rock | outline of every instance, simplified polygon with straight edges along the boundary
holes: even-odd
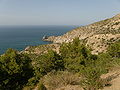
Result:
[[[25,51],[28,51],[30,48],[30,46],[27,46],[25,49]]]

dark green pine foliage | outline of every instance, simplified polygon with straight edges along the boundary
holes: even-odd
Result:
[[[86,47],[83,43],[80,42],[79,38],[76,38],[72,41],[74,42],[69,43],[65,43],[61,46],[60,51],[61,56],[64,62],[65,70],[69,70],[67,71],[72,72],[79,73],[82,78],[81,82],[80,82],[84,89],[87,90],[96,90],[102,87],[102,83],[100,77],[103,72],[104,72],[104,68],[101,68],[101,67],[103,63],[102,61],[100,65],[100,63],[97,63],[98,59],[98,56],[97,55],[93,55],[91,54],[89,49],[87,48]]]
[[[95,55],[91,55],[90,50],[87,49],[84,44],[80,42],[79,38],[76,38],[72,41],[74,42],[68,43],[66,43],[62,44],[61,49],[60,47],[60,52],[61,56],[64,61],[65,68],[69,71],[78,72],[85,66],[85,62],[90,58],[93,59],[91,58],[95,59],[97,57]]]
[[[58,54],[54,51],[50,50],[51,51],[47,51],[49,52],[38,57],[37,58],[35,61],[34,67],[35,73],[37,77],[40,77],[44,75],[53,70],[57,70],[55,71],[59,70],[63,70],[64,68],[64,64],[62,63],[64,63],[60,55]]]
[[[5,54],[4,53],[1,57],[0,55],[0,90],[18,90],[22,88],[22,86],[26,84],[28,79],[31,77],[32,77],[33,73],[32,72],[32,68],[30,64],[31,61],[30,58],[25,55],[21,54],[20,54],[16,51],[12,49],[8,49]]]
[[[107,53],[113,58],[120,58],[120,41],[117,42],[109,46]]]

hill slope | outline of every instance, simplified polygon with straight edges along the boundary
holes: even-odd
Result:
[[[88,25],[80,27],[77,28],[73,30],[68,32],[65,34],[61,36],[51,36],[43,40],[48,41],[50,41],[54,43],[60,43],[67,42],[65,43],[71,42],[72,42],[72,41],[74,38],[79,37],[79,39],[85,41],[86,45],[91,47],[93,49],[92,53],[95,54],[102,53],[100,52],[105,52],[107,47],[110,46],[108,45],[116,41],[120,40],[120,14],[117,15],[111,18],[104,20]],[[94,48],[93,46],[94,44]]]
[[[36,62],[34,61],[44,61],[38,58],[36,58],[45,53],[47,53],[47,51],[52,49],[58,53],[59,53],[60,49],[61,43],[65,42],[67,42],[65,43],[72,42],[74,38],[79,37],[79,38],[86,46],[91,48],[92,50],[92,54],[98,54],[106,51],[109,45],[120,40],[120,14],[117,15],[111,18],[101,21],[85,26],[80,27],[68,32],[65,34],[61,36],[51,36],[43,40],[48,41],[54,42],[51,44],[36,46],[27,47],[23,52],[29,54],[29,55],[33,60],[32,64],[35,66],[37,66],[37,64],[35,65]],[[102,73],[101,76],[102,74],[101,78],[103,79],[103,86],[105,83],[104,89],[101,90],[120,90],[119,89],[120,84],[119,86],[120,74],[120,69],[119,65],[117,70],[115,65],[115,70],[109,72],[105,74]],[[58,87],[55,89],[52,90],[83,90],[83,88],[79,85],[70,85],[68,84],[67,86],[65,85]],[[110,60],[111,57],[105,57],[103,55],[103,58],[99,60],[101,61],[102,59],[104,61],[108,60],[107,62],[109,62],[110,66],[113,62],[113,64],[118,65],[119,61],[118,63],[114,58],[115,62],[115,64],[112,59]],[[75,66],[79,65],[80,66],[79,64],[76,64],[77,61],[75,61],[73,60],[78,60],[79,63],[79,61],[78,58],[73,59],[67,59],[70,61],[66,61],[71,63],[72,60],[72,65],[74,64]],[[50,85],[49,84],[45,82],[45,81],[49,82],[49,80],[44,77],[41,79],[43,80],[46,87]],[[57,80],[52,78],[56,78],[57,77],[52,77],[50,80],[50,84],[51,84],[52,79],[53,81],[54,79],[56,83]],[[97,65],[97,66],[101,66],[103,69],[104,67],[103,63],[100,65],[99,61]],[[39,90],[37,85],[34,90]],[[75,45],[71,45],[69,49],[72,47],[76,46]],[[116,49],[115,52],[119,51],[120,50]],[[72,52],[74,51],[74,47],[71,51]],[[66,49],[64,54],[67,52]],[[49,77],[49,74],[45,75],[47,76],[48,75]],[[98,56],[98,57],[100,56],[96,55],[94,56]],[[55,74],[51,75],[54,76]],[[113,51],[114,50],[110,51],[113,52]],[[109,56],[108,53],[107,56]],[[66,57],[65,60],[67,60]],[[70,64],[68,63],[67,63],[68,65]],[[94,68],[96,68],[95,65]],[[118,44],[117,45],[119,48]],[[106,67],[108,68],[107,65]],[[61,78],[60,80],[62,81]],[[107,86],[110,85],[112,86]],[[102,57],[101,55],[100,57]],[[73,63],[75,62],[75,64]],[[47,65],[46,63],[45,65]],[[114,69],[113,67],[112,69]],[[64,77],[63,75],[62,77]],[[94,81],[96,81],[95,79]],[[92,88],[91,90],[93,90]],[[100,90],[102,89],[98,89]],[[78,44],[79,46],[79,43]],[[70,54],[71,56],[71,53]],[[34,59],[35,58],[37,59]],[[107,58],[109,59],[106,59]],[[68,78],[68,75],[67,76]]]

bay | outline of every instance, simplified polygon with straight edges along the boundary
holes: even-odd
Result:
[[[28,46],[34,46],[43,44],[47,44],[51,42],[46,42],[42,41],[42,38],[44,35],[49,36],[55,35],[56,36],[61,35],[75,28],[75,26],[57,26],[44,25],[42,26],[0,26],[0,54],[3,54],[8,48],[12,48],[20,51],[21,50],[25,49]]]

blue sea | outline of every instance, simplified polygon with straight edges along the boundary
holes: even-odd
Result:
[[[24,49],[28,46],[34,46],[44,44],[50,43],[51,42],[46,42],[42,41],[42,37],[45,35],[48,36],[55,35],[55,36],[64,34],[65,33],[68,31],[69,31],[75,28],[75,26],[0,26],[0,54],[3,54],[8,48],[12,48],[20,51]]]

